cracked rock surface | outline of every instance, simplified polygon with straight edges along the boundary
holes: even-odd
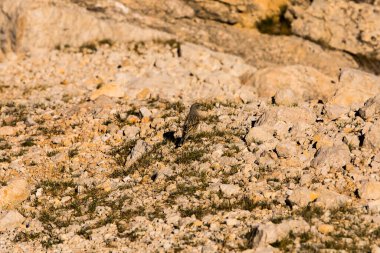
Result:
[[[325,10],[330,1],[241,1],[166,1],[168,8],[146,1],[5,1],[1,2],[0,25],[2,32],[0,74],[0,252],[299,252],[378,252],[380,248],[380,78],[357,62],[354,53],[366,54],[376,52],[376,45],[362,47],[359,40],[345,48],[332,44],[336,51],[292,35],[272,35],[260,33],[251,22],[259,22],[280,14],[288,17],[296,35],[310,30],[307,25],[322,33],[322,28],[314,27],[312,18]],[[182,146],[178,145],[190,106],[199,102],[200,122]],[[379,7],[376,1],[342,1],[338,5],[370,11]],[[333,7],[328,7],[330,22],[346,22],[346,16],[335,15]],[[358,18],[353,20],[364,26],[366,21]],[[299,19],[291,20],[291,13],[299,15]],[[45,13],[55,16],[47,22]],[[344,35],[350,41],[360,37]],[[290,4],[285,11],[283,4]]]

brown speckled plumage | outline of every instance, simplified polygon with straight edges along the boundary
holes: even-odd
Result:
[[[199,124],[200,120],[200,116],[198,112],[200,105],[199,103],[194,103],[191,107],[189,113],[186,118],[185,122],[183,126],[182,137],[180,141],[180,145],[182,145],[184,143],[191,133],[195,132]]]

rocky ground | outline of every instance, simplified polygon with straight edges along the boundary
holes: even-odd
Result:
[[[166,7],[147,1],[4,1],[1,5],[0,25],[2,29],[0,76],[0,252],[331,252],[380,252],[380,117],[379,38],[380,3],[376,1],[252,1],[251,5],[243,1],[166,1]],[[175,144],[182,135],[183,123],[191,105],[200,102],[201,123],[180,148]]]

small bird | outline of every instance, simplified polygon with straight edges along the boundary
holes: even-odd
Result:
[[[200,109],[201,104],[197,103],[194,103],[190,108],[190,110],[186,118],[185,122],[183,126],[182,136],[178,144],[178,146],[182,146],[183,144],[189,136],[190,134],[195,132],[199,124],[201,117],[198,111],[199,107]]]

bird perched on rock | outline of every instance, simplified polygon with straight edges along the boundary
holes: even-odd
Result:
[[[182,146],[183,144],[189,136],[191,134],[195,132],[199,124],[201,117],[198,111],[201,105],[202,104],[196,103],[194,103],[190,108],[190,110],[186,118],[185,122],[183,126],[182,136],[178,144],[178,146]]]

